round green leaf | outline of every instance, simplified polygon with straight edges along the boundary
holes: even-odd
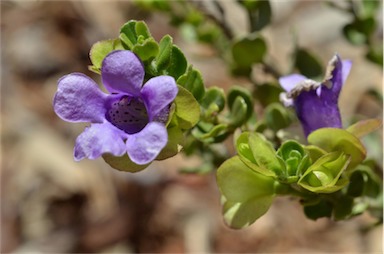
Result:
[[[240,158],[248,167],[261,174],[268,176],[276,176],[277,172],[281,172],[281,164],[276,156],[275,152],[270,143],[262,138],[261,139],[261,134],[245,132],[240,135],[236,141],[236,146],[237,152]],[[252,142],[250,141],[252,138]],[[260,151],[260,153],[257,152]]]
[[[265,137],[258,133],[249,133],[248,139],[249,145],[256,162],[258,166],[268,169],[270,171],[275,172],[279,176],[284,170],[284,166],[281,160],[277,156],[275,151],[271,143],[264,138]]]
[[[350,161],[350,156],[346,155],[341,152],[334,152],[325,155],[319,159],[306,170],[301,178],[299,179],[298,184],[302,187],[310,191],[317,193],[331,193],[339,190],[345,186],[348,182],[348,180],[344,178],[340,178],[343,173],[347,167]]]
[[[332,215],[333,206],[330,202],[325,200],[321,200],[321,201],[313,205],[308,205],[304,206],[304,212],[307,217],[313,220],[315,220],[319,218],[326,217],[330,218]]]
[[[210,143],[214,142],[216,137],[223,135],[226,133],[227,133],[228,125],[226,124],[220,124],[216,125],[212,125],[210,129],[205,132],[204,132],[200,129],[194,129],[192,133],[194,136],[195,137],[200,140],[205,142]]]
[[[187,61],[184,55],[180,49],[176,46],[174,45],[172,46],[172,50],[169,68],[167,70],[169,75],[173,77],[177,80],[182,74],[184,74],[187,68]]]
[[[304,49],[298,49],[296,50],[295,55],[295,66],[299,71],[300,73],[309,78],[317,78],[322,76],[323,72],[323,68],[321,63],[313,54],[308,51]]]
[[[253,103],[252,96],[248,90],[242,87],[238,86],[232,86],[228,92],[227,99],[228,107],[233,110],[235,101],[238,97],[241,97],[246,105],[246,110],[245,121],[249,119],[252,116],[253,112]]]
[[[188,71],[177,79],[177,84],[185,88],[193,94],[197,101],[199,101],[203,98],[205,91],[203,80],[201,76],[200,72],[194,69],[190,66],[188,69]]]
[[[123,48],[119,39],[112,39],[110,40],[106,40],[100,41],[94,44],[93,45],[90,51],[90,59],[93,65],[93,68],[100,73],[102,62],[107,55],[114,50],[123,49]]]
[[[308,137],[308,142],[321,148],[328,152],[332,152],[339,151],[343,152],[347,155],[351,155],[351,161],[348,169],[351,169],[355,167],[365,159],[366,155],[366,151],[363,145],[358,138],[346,130],[342,129],[334,128],[321,128],[311,133]]]
[[[291,122],[290,117],[287,110],[279,103],[273,103],[269,105],[268,105],[265,110],[265,117],[266,123],[268,127],[276,132],[277,131],[281,129],[285,128],[289,126]]]
[[[165,146],[157,157],[156,160],[163,160],[171,157],[176,155],[180,151],[182,147],[181,145],[183,142],[184,138],[183,133],[179,127],[178,126],[174,126],[167,129],[168,135],[168,141],[166,146]]]
[[[254,94],[258,102],[259,102],[264,106],[262,107],[266,107],[270,104],[276,102],[280,102],[279,96],[283,90],[279,85],[272,83],[266,83],[261,85],[257,85]]]
[[[211,87],[209,88],[208,88],[201,102],[201,106],[207,109],[213,104],[217,105],[218,112],[222,111],[224,109],[225,105],[225,98],[224,91],[222,88],[216,87]]]
[[[172,48],[173,44],[173,40],[171,36],[167,35],[166,35],[160,40],[159,45],[159,51],[157,56],[156,57],[155,61],[156,67],[158,71],[165,69],[169,66],[171,60]]]
[[[262,37],[255,34],[252,34],[247,37],[241,39],[235,42],[232,47],[232,55],[234,60],[238,66],[243,67],[249,67],[255,63],[259,63],[263,61],[264,58],[267,51],[267,45]]]
[[[137,36],[135,27],[136,25],[136,21],[132,20],[124,24],[120,29],[120,35],[119,37],[123,43],[128,49],[132,49],[133,47],[137,42]]]
[[[230,109],[231,113],[230,117],[230,121],[232,126],[236,127],[240,126],[248,120],[247,115],[247,105],[243,97],[238,96],[234,101],[231,108]]]
[[[191,128],[199,121],[200,117],[200,107],[198,103],[194,97],[189,91],[184,88],[180,86],[178,86],[178,93],[176,97],[174,102],[176,106],[175,109],[175,115],[177,118],[178,122],[178,126],[182,129],[189,129]]]
[[[316,146],[312,145],[307,145],[306,147],[305,145],[305,149],[309,154],[309,156],[312,162],[314,162],[318,160],[321,157],[326,154],[326,151]]]
[[[368,39],[370,35],[374,32],[375,28],[375,19],[372,17],[369,17],[361,19],[356,19],[351,23],[346,25],[343,29],[343,33],[347,40],[351,43],[356,45],[360,45],[368,42]]]
[[[251,31],[259,31],[271,22],[272,15],[272,11],[271,7],[270,2],[269,0],[245,0],[239,2],[248,10],[248,14],[250,19],[251,29]]]
[[[225,199],[224,208],[224,217],[229,226],[236,228],[242,228],[250,225],[257,219],[267,212],[274,198],[274,182],[273,178],[262,175],[251,170],[240,160],[238,156],[235,156],[223,163],[219,168],[217,172],[217,183],[221,192]]]
[[[132,51],[143,61],[145,61],[155,57],[158,53],[159,49],[159,47],[156,41],[152,38],[148,38],[139,44],[137,44],[132,47]]]
[[[148,167],[151,164],[142,165],[138,165],[131,161],[128,155],[126,154],[120,157],[117,157],[110,154],[103,154],[102,156],[105,162],[111,166],[111,167],[120,171],[130,172],[133,173],[138,172]]]

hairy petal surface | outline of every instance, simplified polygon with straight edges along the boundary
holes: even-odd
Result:
[[[79,135],[76,140],[74,151],[74,157],[75,161],[79,161],[84,158],[95,159],[99,157],[105,153],[109,153],[115,156],[122,156],[126,151],[126,147],[123,139],[126,138],[126,134],[112,125],[108,122],[100,124],[93,124],[85,129],[84,132]]]
[[[129,136],[126,144],[128,154],[131,160],[135,163],[141,165],[146,164],[150,162],[156,158],[160,152],[165,146],[167,144],[168,138],[167,130],[163,124],[155,122],[151,122],[142,130],[140,132],[133,135]]]
[[[141,96],[146,106],[149,118],[151,120],[174,100],[178,92],[178,89],[175,81],[173,77],[169,76],[159,76],[150,79],[143,87],[141,91]]]
[[[94,81],[84,74],[78,73],[72,73],[61,78],[58,82],[58,89],[54,97],[53,104],[55,113],[61,118],[69,122],[83,122],[100,123],[104,121],[105,117],[105,109],[104,105],[107,95],[102,92]]]
[[[130,51],[126,50],[117,50],[108,54],[102,62],[101,73],[103,83],[107,90],[112,93],[125,93],[132,96],[139,96],[142,85],[144,78],[145,73],[144,68],[140,60],[135,54]]]

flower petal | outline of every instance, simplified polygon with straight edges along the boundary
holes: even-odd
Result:
[[[139,133],[129,136],[126,145],[128,154],[131,160],[137,164],[142,165],[146,164],[154,160],[165,146],[167,144],[168,138],[167,130],[163,124],[155,122],[151,122],[141,131]]]
[[[279,82],[283,89],[288,93],[298,84],[303,81],[307,79],[305,76],[298,74],[293,74],[285,76],[279,78]]]
[[[139,58],[135,54],[130,51],[126,50],[117,50],[108,54],[105,58],[102,63],[101,74],[103,83],[107,90],[112,93],[125,93],[134,96],[138,96],[140,92],[144,78],[144,74],[145,74],[143,66]]]
[[[294,102],[296,113],[302,125],[306,137],[313,131],[317,129],[325,127],[342,128],[341,118],[338,106],[336,101],[325,100],[317,95],[316,90],[312,90],[308,91],[302,91],[296,98]],[[323,89],[326,90],[327,88]],[[323,91],[322,94],[323,97]]]
[[[344,84],[347,78],[352,67],[352,61],[350,60],[343,60],[342,63],[342,83]]]
[[[141,96],[143,99],[146,106],[150,121],[151,119],[152,121],[154,117],[174,100],[178,92],[178,89],[175,81],[173,77],[169,76],[159,76],[151,79],[144,85],[141,91]]]
[[[105,117],[105,109],[104,105],[107,95],[101,91],[96,83],[86,75],[79,73],[72,73],[61,78],[58,82],[58,90],[54,97],[53,104],[55,113],[64,120],[71,122],[85,122],[100,123],[104,121]]]
[[[105,153],[109,153],[116,156],[122,156],[126,151],[126,147],[123,139],[126,138],[126,134],[112,125],[108,122],[101,124],[93,124],[85,129],[77,138],[74,150],[74,158],[77,162],[84,158],[95,159],[99,157]]]
[[[339,95],[344,84],[351,69],[352,63],[350,60],[346,60],[342,61],[340,57],[336,53],[333,57],[329,62],[327,68],[327,73],[329,72],[330,77],[329,81],[331,82],[331,87],[324,87],[324,85],[323,85],[321,97],[325,100],[333,101],[331,102],[333,103],[338,101]]]

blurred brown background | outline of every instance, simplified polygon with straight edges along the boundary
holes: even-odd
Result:
[[[1,1],[1,135],[2,145],[1,168],[1,252],[26,253],[134,253],[139,252],[188,253],[218,252],[235,253],[382,253],[382,227],[367,231],[365,227],[374,221],[368,214],[343,222],[335,222],[325,219],[311,221],[305,218],[297,201],[279,197],[269,212],[249,228],[236,231],[225,226],[222,221],[219,193],[216,186],[214,174],[202,175],[184,175],[177,172],[183,166],[198,165],[198,158],[186,158],[181,154],[165,161],[153,163],[149,168],[137,174],[123,173],[112,169],[102,160],[74,162],[72,153],[75,137],[81,133],[85,125],[67,123],[58,118],[52,110],[52,101],[58,78],[71,72],[83,72],[99,81],[99,77],[86,70],[89,63],[88,53],[92,44],[99,40],[117,37],[120,26],[130,19],[145,19],[157,40],[168,33],[174,36],[176,42],[196,68],[201,70],[207,86],[215,85],[226,88],[233,84],[241,84],[245,81],[231,78],[226,66],[209,46],[184,40],[175,28],[171,27],[165,15],[145,13],[135,8],[131,2],[96,1]],[[345,120],[357,114],[372,117],[382,117],[382,106],[364,94],[370,88],[382,91],[382,70],[364,59],[362,49],[348,44],[340,35],[340,30],[350,17],[323,5],[321,1],[293,1],[271,1],[274,14],[273,24],[262,32],[269,44],[271,56],[283,71],[288,69],[288,60],[292,49],[290,32],[293,27],[298,32],[300,44],[313,50],[325,64],[336,51],[344,58],[353,59],[354,66],[341,96],[340,106]],[[245,34],[247,23],[241,8],[231,1],[222,1],[230,24],[237,27],[237,35]],[[381,144],[371,152],[375,158],[383,157]]]

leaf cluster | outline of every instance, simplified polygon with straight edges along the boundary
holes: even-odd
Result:
[[[236,140],[237,155],[224,162],[217,171],[217,182],[223,197],[223,214],[228,225],[234,228],[242,228],[250,225],[261,216],[266,213],[276,195],[285,195],[297,197],[303,205],[305,214],[308,218],[315,219],[322,217],[332,217],[337,220],[349,218],[368,210],[377,214],[380,207],[380,194],[382,190],[381,179],[364,160],[366,156],[366,151],[359,138],[376,129],[382,123],[378,120],[371,120],[357,123],[346,130],[331,128],[325,128],[319,129],[310,134],[308,138],[309,145],[303,145],[294,140],[286,140],[276,151],[270,142],[261,134],[252,132],[244,132]]]

